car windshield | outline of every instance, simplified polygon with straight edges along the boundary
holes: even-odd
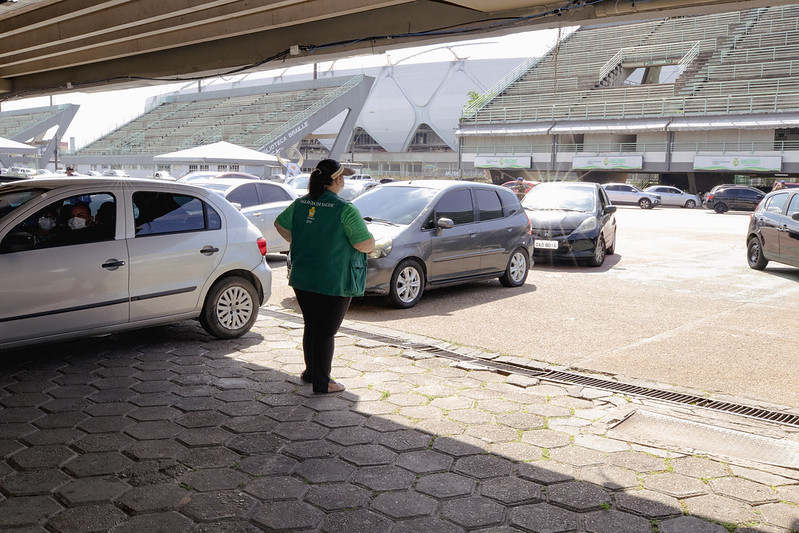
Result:
[[[353,204],[357,207],[364,218],[370,218],[374,220],[383,220],[396,224],[407,225],[413,221],[436,195],[438,191],[434,189],[422,187],[395,187],[388,186],[375,188],[353,200]]]
[[[230,185],[223,183],[197,183],[196,185],[212,191],[224,196],[224,194],[230,187]]]
[[[522,206],[528,210],[556,210],[590,212],[595,211],[595,201],[596,195],[593,189],[575,186],[549,186],[543,184],[532,188],[522,201]]]
[[[0,192],[0,220],[9,213],[31,200],[48,191],[46,189],[36,188],[31,189],[17,190],[6,192]]]
[[[181,177],[180,181],[188,182],[197,180],[212,179],[216,177],[217,173],[210,173],[194,172]]]
[[[307,189],[308,187],[309,177],[300,176],[292,179],[288,184],[289,185],[296,189]]]

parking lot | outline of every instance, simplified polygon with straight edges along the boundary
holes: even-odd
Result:
[[[536,264],[522,289],[506,289],[494,280],[426,292],[418,306],[407,310],[392,309],[379,297],[355,300],[346,318],[389,327],[458,344],[565,366],[574,370],[613,375],[621,381],[634,380],[687,388],[696,392],[793,407],[799,406],[799,389],[794,378],[799,372],[796,348],[799,339],[794,320],[799,307],[799,269],[773,263],[763,272],[751,270],[746,264],[744,238],[750,213],[732,211],[721,216],[705,209],[658,208],[649,210],[623,206],[618,209],[618,245],[615,253],[598,269],[568,264]],[[275,277],[270,304],[297,309],[292,290],[286,285],[285,260],[280,256],[268,256]]]

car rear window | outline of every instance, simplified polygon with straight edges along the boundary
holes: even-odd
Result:
[[[777,214],[781,214],[782,212],[788,197],[788,193],[780,193],[782,194],[777,194],[767,199],[764,206],[764,210],[767,212]]]
[[[133,194],[136,237],[155,235],[207,230],[221,229],[221,217],[213,208],[201,200],[191,196],[174,193],[140,191]]]
[[[495,219],[503,217],[503,211],[499,196],[496,191],[490,190],[485,190],[475,189],[479,219],[482,221]]]

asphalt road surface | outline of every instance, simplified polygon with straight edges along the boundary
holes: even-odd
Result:
[[[745,259],[745,234],[751,213],[733,212],[719,215],[705,209],[658,208],[650,210],[621,206],[617,212],[618,236],[616,252],[599,268],[560,264],[536,263],[522,288],[503,288],[496,279],[426,292],[418,306],[407,310],[394,310],[381,298],[355,299],[346,319],[377,324],[458,344],[564,366],[572,370],[611,375],[622,381],[664,385],[710,395],[799,408],[799,269],[771,262],[765,271],[750,270]],[[273,294],[268,303],[299,311],[291,288],[287,286],[284,256],[267,256],[274,273]]]

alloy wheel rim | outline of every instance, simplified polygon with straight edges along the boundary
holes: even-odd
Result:
[[[408,267],[401,271],[397,281],[397,292],[399,299],[406,303],[414,300],[419,293],[420,287],[420,282],[418,274],[415,269]]]
[[[512,258],[510,266],[510,276],[515,282],[519,282],[523,278],[525,261],[523,255],[518,251]]]
[[[218,320],[221,325],[228,329],[234,330],[243,327],[248,321],[252,315],[253,311],[253,302],[248,292],[240,287],[230,287],[221,294],[217,302],[216,309],[216,315]]]

